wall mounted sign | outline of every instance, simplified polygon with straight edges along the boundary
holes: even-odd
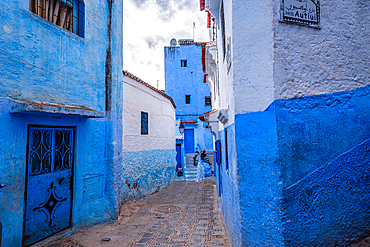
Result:
[[[319,0],[282,0],[281,9],[281,21],[296,23],[301,25],[305,25],[314,27],[318,28],[320,21],[320,4]]]

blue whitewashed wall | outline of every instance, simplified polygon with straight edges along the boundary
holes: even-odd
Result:
[[[223,58],[219,11],[215,15],[218,26],[217,35],[221,108],[229,108],[229,121],[219,128],[228,130],[229,170],[225,169],[224,151],[225,146],[224,131],[220,131],[220,139],[223,146],[223,160],[221,166],[221,206],[232,246],[345,246],[369,235],[370,209],[370,185],[368,163],[369,137],[370,69],[368,65],[370,42],[368,18],[363,15],[370,10],[369,1],[339,1],[333,2],[321,1],[321,29],[280,22],[280,1],[224,1],[225,11],[226,37],[231,37],[231,67],[229,71]],[[230,210],[234,204],[239,208],[239,215]],[[233,97],[226,87],[232,83]]]
[[[72,228],[58,235],[62,236],[80,228],[114,220],[118,211],[121,198],[121,187],[113,187],[113,182],[121,179],[115,171],[121,171],[122,133],[122,11],[122,3],[102,0],[96,1],[85,0],[86,9],[85,22],[85,38],[80,37],[46,21],[30,12],[28,0],[18,0],[2,4],[3,11],[0,15],[0,72],[0,183],[7,185],[0,190],[0,220],[4,226],[1,246],[22,246],[27,147],[27,125],[70,126],[76,128],[74,175],[73,188]],[[37,112],[11,114],[14,103],[11,98],[58,105],[61,110],[61,114]],[[80,115],[70,115],[62,107],[77,106],[97,111],[100,118],[90,118]],[[89,178],[102,178],[102,185],[92,191],[85,186]],[[96,200],[88,201],[89,193],[102,194]]]
[[[137,200],[160,190],[172,184],[175,176],[176,161],[175,134],[175,127],[176,123],[175,114],[175,108],[169,99],[165,97],[157,91],[127,76],[124,76],[123,91],[123,151],[122,155],[123,161],[122,182],[122,203],[131,200]],[[141,112],[148,112],[148,135],[141,135]]]

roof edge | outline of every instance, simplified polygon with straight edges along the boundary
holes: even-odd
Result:
[[[142,84],[156,92],[160,94],[166,98],[170,100],[170,101],[174,107],[175,108],[177,108],[175,104],[175,103],[171,97],[160,90],[159,90],[151,85],[147,83],[141,79],[127,71],[128,70],[123,70],[122,72],[124,76],[126,76]]]

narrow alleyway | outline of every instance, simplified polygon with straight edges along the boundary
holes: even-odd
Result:
[[[104,226],[99,226],[76,233],[66,238],[51,244],[37,246],[59,247],[70,246],[74,247],[117,246],[139,247],[154,246],[230,246],[221,214],[218,208],[216,190],[213,178],[209,178],[200,183],[176,181],[169,187],[150,196],[144,198],[134,203],[130,203],[123,205],[121,215],[117,223]]]

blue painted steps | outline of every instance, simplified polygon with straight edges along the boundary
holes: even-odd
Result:
[[[186,183],[187,182],[194,182],[196,181],[197,173],[197,168],[193,163],[193,156],[196,154],[186,154],[186,159],[185,172],[184,174]]]

